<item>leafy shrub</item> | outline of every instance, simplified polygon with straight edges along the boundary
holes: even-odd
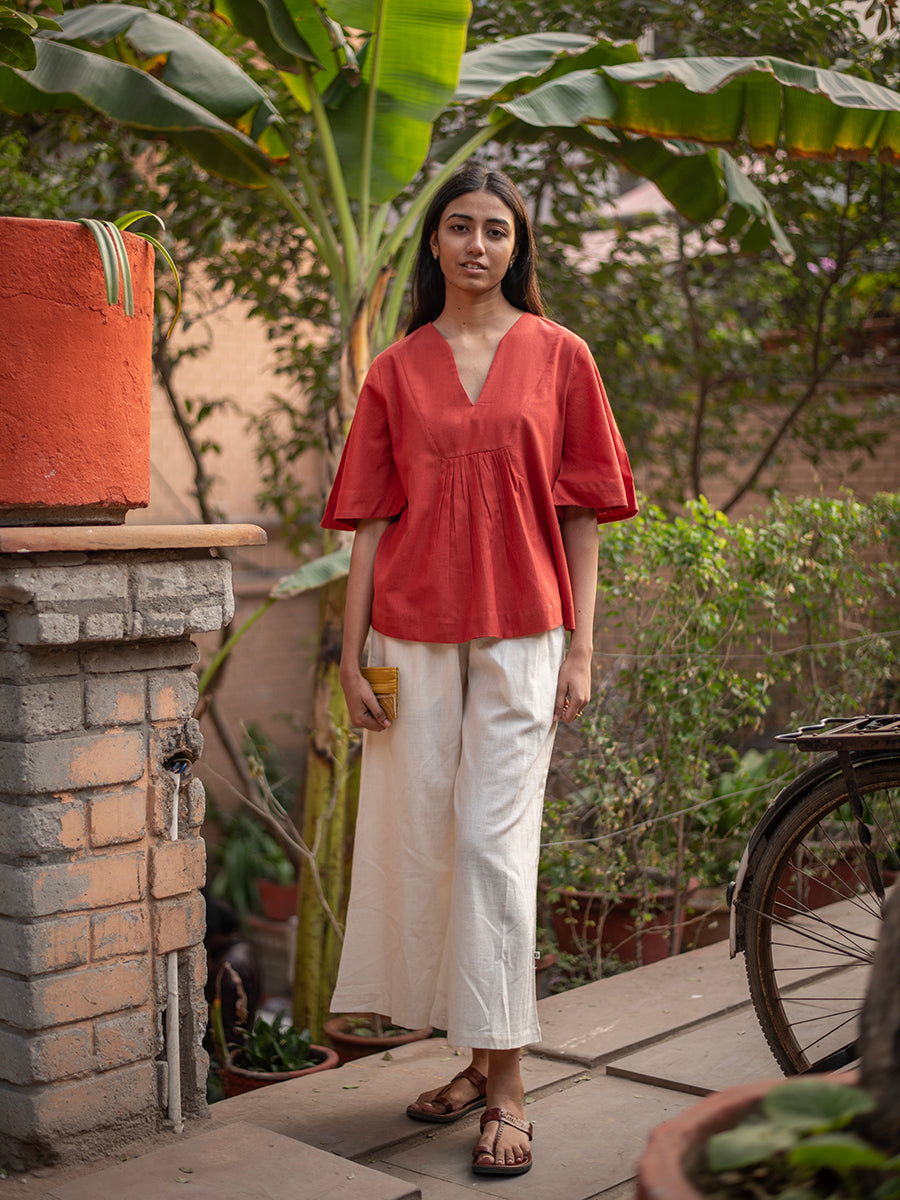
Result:
[[[871,501],[779,498],[762,513],[733,522],[701,499],[674,519],[650,505],[634,520],[602,529],[600,539],[596,697],[577,728],[560,729],[545,808],[541,872],[552,894],[576,887],[610,897],[636,888],[649,912],[653,891],[670,880],[724,885],[735,869],[747,837],[782,780],[807,765],[773,748],[772,732],[832,715],[887,711],[896,703],[900,524],[900,496],[880,495]]]

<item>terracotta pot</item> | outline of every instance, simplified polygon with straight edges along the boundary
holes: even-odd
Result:
[[[683,933],[683,947],[687,950],[699,949],[728,939],[730,912],[724,896],[724,890],[721,886],[714,888],[701,888],[691,896],[685,907],[685,919]]]
[[[257,879],[257,886],[264,917],[273,921],[287,921],[297,913],[298,887],[297,881],[290,884],[284,884],[264,879]]]
[[[312,1045],[310,1049],[311,1058],[318,1060],[315,1065],[301,1070],[288,1072],[268,1072],[241,1068],[234,1065],[234,1057],[237,1051],[230,1052],[220,1074],[225,1098],[231,1098],[259,1088],[327,1070],[336,1068],[340,1065],[337,1054],[331,1048]]]
[[[433,1031],[432,1027],[426,1027],[391,1036],[380,1037],[374,1036],[363,1036],[352,1033],[350,1023],[345,1016],[335,1016],[326,1021],[323,1028],[327,1038],[337,1051],[341,1064],[430,1037]],[[363,1016],[371,1016],[374,1014],[359,1014]]]
[[[637,961],[637,924],[631,913],[641,905],[637,896],[622,896],[613,901],[590,892],[575,890],[562,893],[552,904],[552,920],[559,949],[568,953],[597,953],[598,937],[601,955],[614,954],[621,962],[632,963]],[[674,891],[666,888],[655,894],[650,920],[640,924],[641,960],[644,966],[680,952],[683,934],[684,908],[699,885],[699,880],[692,878],[682,896],[682,919],[675,930],[674,949],[672,943],[672,919]]]
[[[772,1088],[786,1084],[782,1078],[733,1087],[707,1096],[699,1103],[651,1131],[646,1148],[638,1164],[635,1200],[704,1200],[703,1195],[690,1180],[690,1173],[700,1161],[706,1144],[712,1135],[735,1126],[756,1103]],[[858,1071],[823,1077],[837,1079],[848,1084],[858,1082]]]
[[[0,376],[0,524],[121,523],[128,509],[146,506],[149,500],[149,435],[154,282],[154,252],[146,240],[124,233],[134,281],[135,317],[126,317],[123,305],[108,306],[99,251],[91,232],[79,223],[0,217],[0,328],[3,332],[3,355]]]

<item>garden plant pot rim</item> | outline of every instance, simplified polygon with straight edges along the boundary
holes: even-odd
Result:
[[[336,1014],[324,1022],[323,1028],[328,1036],[337,1038],[355,1045],[370,1045],[379,1046],[387,1044],[399,1044],[414,1040],[423,1040],[431,1035],[434,1027],[428,1026],[407,1030],[403,1033],[379,1036],[374,1034],[370,1036],[354,1034],[345,1028],[352,1017],[373,1017],[375,1013],[360,1013],[356,1014]]]
[[[802,1076],[780,1077],[734,1086],[708,1095],[695,1105],[652,1130],[638,1165],[636,1200],[704,1200],[705,1195],[690,1182],[687,1173],[700,1149],[714,1134],[731,1128],[772,1089],[806,1077]],[[815,1078],[853,1084],[859,1083],[859,1072],[855,1070],[822,1075]]]
[[[234,1064],[234,1057],[239,1053],[237,1049],[230,1051],[226,1059],[225,1070],[241,1077],[255,1079],[263,1079],[271,1083],[286,1082],[300,1076],[338,1067],[338,1054],[329,1047],[312,1044],[310,1048],[310,1053],[320,1057],[321,1061],[317,1062],[312,1066],[293,1071],[281,1072],[262,1071],[257,1069],[244,1068]]]

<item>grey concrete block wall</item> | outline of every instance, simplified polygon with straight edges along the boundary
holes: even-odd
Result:
[[[202,740],[192,714],[198,696],[192,634],[220,629],[234,614],[229,563],[202,549],[0,555],[0,1143],[5,1161],[21,1167],[85,1156],[163,1126],[166,1120],[165,955],[176,952],[179,964],[182,1096],[185,1115],[205,1112],[205,1056],[199,1045],[206,1012],[203,995],[205,911],[199,891],[205,872],[202,786],[166,768],[173,754],[199,755]],[[169,839],[174,803],[179,805],[179,843]]]

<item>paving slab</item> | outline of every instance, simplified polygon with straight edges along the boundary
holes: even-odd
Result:
[[[423,1200],[472,1200],[473,1196],[485,1195],[485,1179],[473,1175],[470,1182],[466,1184],[454,1183],[424,1175],[403,1168],[379,1162],[378,1169],[385,1171],[396,1178],[413,1183],[421,1189]],[[635,1200],[635,1181],[630,1179],[611,1188],[600,1191],[585,1200]],[[543,1200],[533,1188],[529,1195],[529,1200]],[[515,1185],[516,1181],[514,1177],[507,1181],[507,1187]],[[535,1168],[529,1175],[534,1176]],[[524,1196],[524,1188],[519,1189]]]
[[[754,1010],[750,1009],[704,1024],[700,1027],[674,1036],[655,1046],[606,1064],[607,1074],[701,1095],[738,1084],[755,1082],[778,1076],[780,1069],[767,1043]],[[855,968],[826,980],[816,979],[791,995],[789,1013],[804,1020],[804,1034],[808,1044],[816,1044],[818,1057],[840,1047],[853,1035],[856,1021],[832,1034],[835,1012],[842,1014],[849,1008],[855,1012],[861,996],[861,983],[868,975],[868,968]]]
[[[763,1035],[754,1010],[748,1009],[713,1021],[635,1053],[606,1063],[607,1075],[701,1096],[738,1084],[752,1082],[777,1076],[780,1070]]]
[[[473,1176],[470,1169],[471,1151],[478,1137],[474,1129],[438,1125],[428,1142],[399,1148],[376,1157],[372,1164],[384,1169],[404,1171],[404,1180],[416,1179],[424,1200],[460,1200],[460,1189],[486,1196],[525,1197],[547,1200],[585,1200],[631,1181],[649,1130],[696,1102],[686,1094],[599,1075],[585,1075],[583,1081],[555,1094],[544,1096],[528,1106],[528,1116],[535,1123],[534,1167],[522,1177]]]
[[[533,1052],[590,1067],[594,1067],[710,1018],[747,1006],[750,1001],[742,955],[730,960],[726,943],[717,943],[539,1001],[538,1007],[543,1039],[528,1048]]]
[[[191,1200],[421,1200],[420,1190],[413,1184],[336,1157],[254,1125],[239,1123],[223,1129],[215,1129],[177,1145],[166,1146],[149,1154],[68,1183],[54,1184],[46,1194],[49,1200]]]
[[[453,1182],[379,1161],[374,1164],[377,1169],[398,1180],[416,1186],[421,1192],[422,1200],[467,1200],[484,1195],[486,1180],[472,1175],[467,1182]],[[537,1200],[536,1194],[532,1192],[530,1200]],[[516,1183],[514,1176],[507,1183]],[[473,1135],[472,1144],[476,1141]]]
[[[630,1180],[611,1188],[598,1193],[588,1200],[634,1200],[635,1195],[636,1185],[634,1180]]]
[[[274,1085],[212,1105],[211,1114],[215,1123],[248,1122],[348,1158],[364,1157],[410,1137],[425,1136],[439,1126],[410,1120],[405,1114],[406,1106],[424,1090],[440,1086],[469,1063],[469,1054],[450,1047],[444,1039],[431,1039],[392,1050],[388,1056],[374,1055],[332,1070]],[[526,1055],[521,1063],[526,1092],[539,1094],[576,1078],[580,1070],[569,1063]],[[478,1113],[463,1120],[477,1130]]]

